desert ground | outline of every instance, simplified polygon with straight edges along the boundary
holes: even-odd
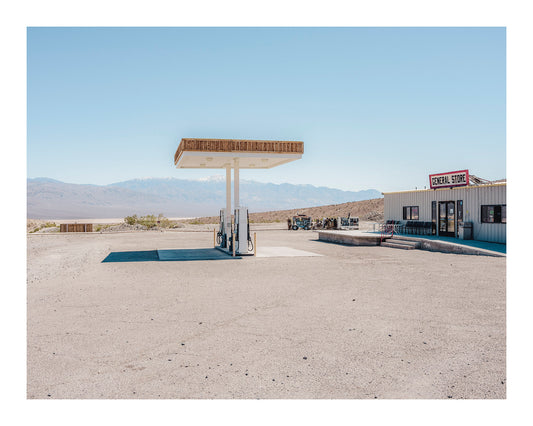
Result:
[[[376,399],[497,399],[506,398],[506,259],[376,247],[353,247],[320,242],[315,231],[285,231],[272,226],[256,226],[258,247],[283,246],[322,255],[310,257],[249,257],[238,259],[157,262],[150,254],[158,248],[212,248],[214,235],[199,227],[174,230],[112,233],[36,233],[27,235],[27,398],[32,399],[127,399],[132,398],[177,399]],[[103,262],[112,252],[143,251],[136,261]]]

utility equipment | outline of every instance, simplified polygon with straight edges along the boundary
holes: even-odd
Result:
[[[347,217],[341,217],[337,218],[337,229],[342,230],[355,230],[359,229],[359,218],[357,217],[350,217],[350,215]]]
[[[311,229],[311,217],[301,214],[292,217],[292,230],[296,230],[301,229],[307,230]]]
[[[323,229],[337,229],[338,223],[338,222],[337,218],[324,218],[322,222],[323,224]]]

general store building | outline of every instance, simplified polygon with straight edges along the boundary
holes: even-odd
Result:
[[[490,242],[506,243],[506,181],[490,182],[469,174],[467,169],[461,171],[430,175],[430,189],[383,193],[384,197],[384,215],[386,221],[412,225],[417,223],[424,222],[430,226],[430,234],[438,236],[471,239]]]

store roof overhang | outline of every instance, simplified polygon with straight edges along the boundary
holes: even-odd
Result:
[[[174,157],[174,162],[177,168],[203,168],[208,169],[234,167],[236,159],[240,169],[269,169],[301,158],[303,154],[303,141],[277,141],[255,140],[217,139],[182,139]]]

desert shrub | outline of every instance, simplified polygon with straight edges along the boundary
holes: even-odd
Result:
[[[148,228],[152,228],[156,227],[167,228],[176,227],[176,222],[172,221],[164,216],[161,212],[157,217],[154,215],[147,215],[139,217],[136,215],[128,216],[124,218],[124,222],[130,225],[134,225],[138,224],[144,226]]]
[[[139,222],[137,221],[139,220],[137,216],[137,215],[134,214],[133,216],[128,216],[124,218],[124,222],[128,224],[129,225],[134,225]]]
[[[157,226],[157,218],[153,215],[145,215],[147,216],[142,216],[138,219],[137,223],[141,225],[145,226],[148,228],[153,228]]]
[[[46,228],[58,227],[58,225],[56,223],[52,222],[46,222],[46,223],[38,225],[31,225],[36,227],[33,227],[35,228],[29,230],[29,233],[34,233]]]
[[[158,226],[162,228],[171,228],[176,223],[172,221],[165,217],[161,217],[159,218],[158,219]]]

